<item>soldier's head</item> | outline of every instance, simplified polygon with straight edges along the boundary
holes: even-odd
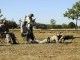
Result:
[[[32,13],[27,16],[29,17],[34,17],[34,14]]]
[[[58,36],[63,35],[61,33],[63,32],[57,32],[56,35]]]

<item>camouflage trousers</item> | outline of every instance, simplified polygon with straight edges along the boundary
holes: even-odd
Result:
[[[7,45],[8,44],[15,44],[19,43],[16,38],[14,34],[13,33],[10,33],[6,34]]]
[[[12,39],[10,35],[8,34],[6,34],[6,39],[7,45],[11,44]]]

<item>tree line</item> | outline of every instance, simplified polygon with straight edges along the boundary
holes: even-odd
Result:
[[[13,29],[18,27],[18,25],[15,21],[11,20],[7,20],[4,16],[3,18],[3,14],[1,12],[1,8],[0,11],[0,24],[2,24],[5,19],[7,22],[7,27],[8,25],[9,29]]]
[[[60,25],[54,24],[56,25],[46,24],[36,23],[35,28],[38,29],[67,29],[65,28],[70,29],[75,29],[75,25],[76,26],[74,22],[70,22],[69,24],[64,24]]]

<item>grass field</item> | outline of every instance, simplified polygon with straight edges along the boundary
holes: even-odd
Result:
[[[55,44],[23,44],[24,42],[20,34],[20,31],[18,30],[14,31],[16,30],[10,31],[14,33],[15,33],[16,36],[18,41],[21,43],[17,45],[6,46],[4,45],[5,46],[0,46],[0,60],[80,60],[80,38],[73,39],[75,40],[71,43],[66,43],[71,41],[65,41],[65,43],[61,44],[62,43],[57,44],[53,43]],[[36,39],[41,40],[48,37],[49,36],[50,37],[54,35],[56,35],[54,34],[58,31],[48,30],[41,30],[37,31],[34,31],[34,36],[35,34]],[[80,32],[78,31],[79,32],[71,31],[63,31],[63,34],[66,34],[64,35],[69,34],[73,34],[75,36],[80,36]]]

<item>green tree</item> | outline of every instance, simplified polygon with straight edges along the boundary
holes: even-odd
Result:
[[[69,28],[75,28],[76,25],[74,24],[76,23],[70,22],[68,25]]]
[[[0,8],[0,22],[2,24],[4,19],[5,20],[6,20],[5,16],[3,19],[3,14],[1,12],[2,12]]]
[[[57,29],[61,29],[62,27],[62,25],[55,25],[56,30]]]
[[[78,2],[77,2],[74,4],[73,4],[72,8],[69,9],[68,7],[68,11],[65,12],[64,17],[68,17],[69,19],[76,20],[76,27],[74,28],[77,28],[77,21],[80,20],[80,1]]]
[[[40,23],[36,23],[36,29],[47,29],[47,25],[45,24]]]
[[[8,25],[9,28],[16,28],[17,26],[17,24],[13,19],[11,20],[12,21],[8,20],[7,21],[5,17],[3,19],[3,16],[1,12],[1,8],[0,11],[0,23],[2,24],[4,19],[5,20],[6,20]]]
[[[51,25],[55,25],[56,23],[57,22],[53,19],[50,20]]]
[[[0,19],[3,15],[1,13],[1,8],[0,11]]]
[[[18,26],[16,22],[12,20],[7,20],[7,22],[9,29],[13,29],[18,27],[16,26]]]
[[[0,8],[0,23],[2,23],[2,19],[1,18],[3,15],[1,14],[1,10]]]
[[[53,28],[55,28],[56,21],[53,19],[50,20],[51,26]]]
[[[21,23],[22,21],[20,17],[19,22],[20,27],[21,25]]]

